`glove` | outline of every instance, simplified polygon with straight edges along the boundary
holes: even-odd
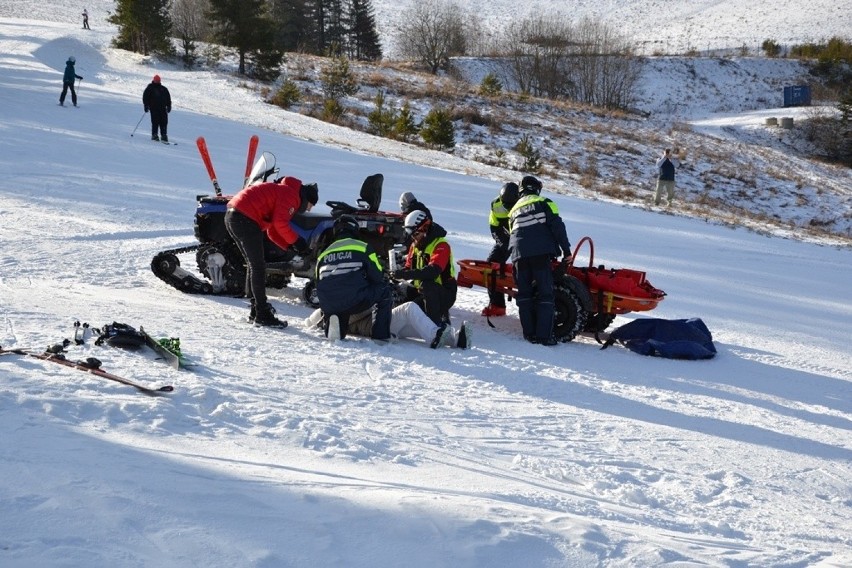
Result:
[[[397,269],[393,274],[393,278],[400,280],[405,280],[413,278],[416,272],[416,271],[408,269]]]
[[[170,107],[168,108],[167,109],[167,114],[170,113],[171,109]]]
[[[144,108],[144,112],[147,113],[149,112],[149,109],[146,105]]]
[[[303,255],[308,252],[309,248],[307,243],[304,238],[300,237],[293,243],[292,247],[298,254]]]

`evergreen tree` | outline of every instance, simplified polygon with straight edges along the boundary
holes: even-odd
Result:
[[[333,48],[339,50],[333,54],[342,53],[350,54],[349,41],[349,11],[344,9],[344,4],[343,0],[324,0],[325,4],[325,24],[326,28],[324,33],[325,43],[328,49]]]
[[[170,54],[174,51],[169,40],[172,24],[169,12],[169,0],[116,0],[116,6],[115,13],[108,18],[109,22],[118,26],[118,33],[113,40],[113,45],[118,48],[149,55],[151,53]]]
[[[312,36],[312,23],[307,17],[306,0],[270,0],[270,15],[275,24],[275,44],[284,51],[297,51],[303,48],[308,38]]]
[[[308,52],[315,54],[326,54],[328,50],[328,42],[325,34],[327,26],[326,3],[327,0],[305,0],[305,13],[306,20],[310,22],[310,28],[306,37],[305,47]]]
[[[382,50],[379,36],[376,27],[374,11],[371,0],[351,0],[350,33],[350,56],[359,60],[375,61],[382,59]]]
[[[255,64],[263,66],[263,70],[257,76],[267,76],[269,71],[280,64],[283,54],[274,47],[274,26],[272,21],[266,16],[266,0],[210,0],[210,17],[216,25],[215,37],[224,45],[237,48],[239,57],[238,74],[246,74],[246,59],[250,56]]]

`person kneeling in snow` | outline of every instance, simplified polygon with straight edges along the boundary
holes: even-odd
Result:
[[[318,255],[316,267],[316,293],[325,318],[326,337],[331,340],[344,339],[348,331],[350,315],[375,308],[376,314],[375,321],[370,320],[369,336],[376,340],[387,342],[390,338],[390,324],[393,301],[391,285],[384,279],[382,267],[373,246],[357,238],[360,226],[355,216],[343,214],[334,221],[334,242]]]
[[[467,349],[472,346],[471,328],[467,322],[463,322],[458,331],[448,324],[436,325],[415,302],[406,302],[392,309],[390,329],[391,338],[420,338],[433,349],[446,346]],[[348,331],[353,335],[370,337],[373,324],[373,311],[369,309],[349,316]],[[316,309],[305,321],[307,327],[322,327],[323,313],[321,309]]]

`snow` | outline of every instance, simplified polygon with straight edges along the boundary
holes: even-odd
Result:
[[[40,348],[70,336],[75,319],[99,326],[116,320],[144,328],[156,336],[177,336],[197,368],[175,371],[147,354],[85,344],[69,347],[69,358],[98,357],[107,370],[153,386],[173,384],[174,395],[152,399],[121,385],[50,363],[9,355],[0,356],[0,566],[119,566],[424,566],[824,566],[852,566],[852,371],[849,249],[775,236],[572,194],[553,194],[575,245],[586,234],[594,239],[595,263],[643,270],[668,296],[654,312],[618,316],[616,326],[637,317],[702,318],[714,334],[718,357],[701,363],[644,358],[616,345],[602,352],[589,336],[552,348],[523,344],[514,303],[493,330],[477,315],[487,299],[483,289],[461,289],[451,316],[474,325],[473,350],[431,350],[412,340],[381,347],[358,337],[331,345],[301,323],[311,310],[300,301],[299,285],[271,293],[273,304],[291,326],[282,331],[252,328],[244,299],[181,294],[155,278],[148,264],[160,250],[194,243],[192,221],[197,195],[213,192],[193,140],[206,137],[221,186],[236,188],[242,179],[247,141],[255,132],[285,173],[319,184],[321,200],[353,201],[364,177],[380,171],[386,177],[382,208],[395,211],[399,192],[413,191],[448,230],[456,259],[483,259],[490,248],[486,205],[513,173],[346,130],[272,107],[227,74],[181,71],[108,47],[111,32],[93,17],[91,33],[44,21],[2,18],[0,22],[0,173],[0,345]],[[151,142],[141,106],[141,91],[157,71],[175,99],[169,131],[175,147]],[[56,106],[67,55],[78,57],[80,108]],[[736,117],[703,113],[704,127],[726,128]],[[815,165],[814,183],[829,182]]]

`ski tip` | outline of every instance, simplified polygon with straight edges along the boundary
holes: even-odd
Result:
[[[170,385],[168,385],[155,389],[159,392],[172,392],[174,391],[174,387]]]

